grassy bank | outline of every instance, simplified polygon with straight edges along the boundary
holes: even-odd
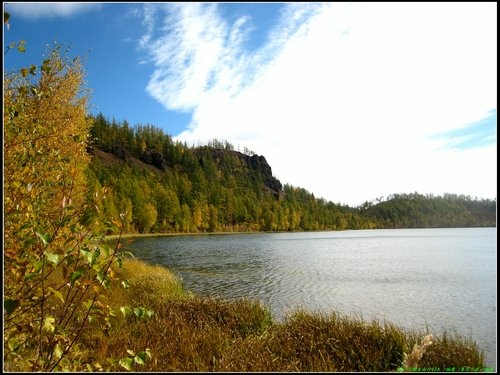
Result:
[[[118,371],[124,370],[116,363],[107,362],[107,358],[122,358],[127,356],[127,349],[136,353],[151,348],[151,358],[143,365],[133,365],[136,371],[299,371],[396,371],[403,366],[405,358],[408,368],[445,371],[484,368],[484,357],[477,345],[464,338],[444,334],[439,337],[434,336],[430,345],[422,341],[428,332],[407,331],[389,323],[369,322],[336,314],[320,315],[298,311],[283,322],[274,322],[268,310],[257,302],[246,300],[226,300],[197,297],[185,291],[177,279],[165,268],[150,265],[134,259],[125,261],[122,269],[116,271],[123,278],[128,280],[128,289],[116,288],[106,297],[113,306],[141,307],[155,312],[150,319],[139,319],[134,316],[117,316],[106,335],[90,328],[83,336],[81,343],[87,360],[100,364],[106,369]]]

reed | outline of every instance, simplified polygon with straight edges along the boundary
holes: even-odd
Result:
[[[86,350],[87,360],[97,362],[105,369],[113,371],[124,371],[117,363],[108,358],[121,358],[127,355],[127,349],[137,352],[147,348],[151,348],[152,358],[145,365],[133,367],[137,371],[231,372],[336,371],[410,371],[425,368],[443,371],[451,369],[475,369],[484,367],[484,355],[473,341],[448,333],[433,336],[431,340],[428,332],[407,331],[391,323],[369,322],[335,313],[327,314],[313,314],[303,311],[297,311],[282,322],[273,322],[269,310],[256,301],[248,300],[227,300],[215,298],[201,298],[185,291],[179,281],[165,268],[149,265],[137,260],[126,260],[122,269],[115,271],[128,280],[129,287],[119,292],[112,288],[113,292],[108,295],[110,303],[115,306],[127,305],[132,307],[141,306],[154,311],[153,317],[145,320],[117,316],[108,334],[90,328],[82,337],[81,344]]]

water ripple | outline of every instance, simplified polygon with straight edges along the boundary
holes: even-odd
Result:
[[[471,228],[467,229],[439,229],[387,230],[263,234],[244,234],[221,236],[192,236],[140,238],[129,245],[137,256],[148,261],[165,265],[181,278],[185,287],[199,294],[230,298],[247,297],[258,299],[268,306],[279,320],[298,308],[324,312],[337,311],[370,319],[384,319],[411,329],[425,329],[426,325],[436,329],[456,329],[459,334],[471,335],[484,347],[489,365],[496,365],[496,228]]]

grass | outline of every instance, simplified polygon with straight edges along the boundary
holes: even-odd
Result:
[[[165,268],[147,264],[137,260],[126,260],[122,269],[116,271],[123,278],[128,280],[129,288],[125,289],[116,285],[107,297],[110,304],[116,306],[142,307],[155,311],[151,319],[140,320],[133,317],[117,316],[107,335],[90,327],[81,338],[81,347],[85,348],[86,360],[101,364],[104,368],[113,371],[124,371],[116,362],[107,362],[107,358],[122,358],[127,356],[127,349],[136,352],[151,348],[152,358],[143,365],[134,365],[134,371],[232,372],[335,371],[354,371],[387,372],[402,369],[404,360],[416,359],[407,370],[425,368],[443,371],[453,368],[484,368],[484,356],[475,343],[455,335],[445,334],[432,338],[432,344],[425,347],[422,340],[428,332],[408,331],[389,323],[371,322],[334,313],[328,315],[312,314],[299,310],[282,322],[274,322],[269,311],[258,302],[249,300],[227,300],[212,298],[201,298],[185,291],[179,281]]]

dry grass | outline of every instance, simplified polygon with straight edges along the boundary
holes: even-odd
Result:
[[[472,340],[468,338],[459,336],[457,333],[451,334],[446,332],[440,336],[433,339],[433,344],[429,346],[418,365],[421,368],[439,368],[440,371],[444,371],[454,369],[461,372],[470,370],[475,372],[478,369],[483,369],[485,360],[484,354],[479,350],[477,344]]]
[[[110,295],[111,301],[115,304],[129,304],[133,301],[134,305],[153,308],[158,305],[162,305],[168,300],[189,297],[189,293],[186,292],[177,278],[165,268],[160,266],[151,265],[135,259],[125,259],[122,269],[117,269],[116,273],[120,280],[128,281],[130,287],[126,290],[117,285],[111,288],[112,294]],[[118,295],[114,294],[119,290],[122,292]]]
[[[272,321],[269,311],[257,302],[248,300],[227,300],[197,297],[185,292],[177,279],[167,270],[158,266],[152,266],[136,260],[127,260],[119,274],[129,280],[130,287],[121,291],[117,288],[107,297],[113,306],[127,305],[133,307],[139,306],[154,310],[155,314],[151,319],[141,320],[117,316],[108,335],[89,330],[81,340],[92,360],[113,371],[123,371],[116,363],[107,362],[107,358],[122,358],[127,356],[126,349],[137,352],[150,347],[153,358],[143,366],[134,366],[136,371],[232,372],[333,371],[394,371],[404,366],[404,359],[414,358],[412,366],[445,370],[452,367],[461,368],[465,366],[475,368],[484,366],[484,357],[475,344],[459,337],[435,337],[431,345],[426,341],[422,342],[425,333],[406,331],[390,323],[369,322],[337,314],[321,315],[298,311],[281,324]],[[420,351],[412,355],[412,348]]]
[[[433,342],[433,338],[432,334],[430,334],[425,336],[420,344],[415,344],[412,349],[411,353],[404,353],[403,368],[409,369],[416,368],[421,360],[427,349]]]
[[[388,371],[396,369],[401,360],[405,343],[405,333],[390,324],[381,325],[376,321],[369,323],[334,313],[327,316],[310,314],[305,312],[298,312],[276,328],[269,347],[274,348],[273,353],[280,364],[275,371]]]

